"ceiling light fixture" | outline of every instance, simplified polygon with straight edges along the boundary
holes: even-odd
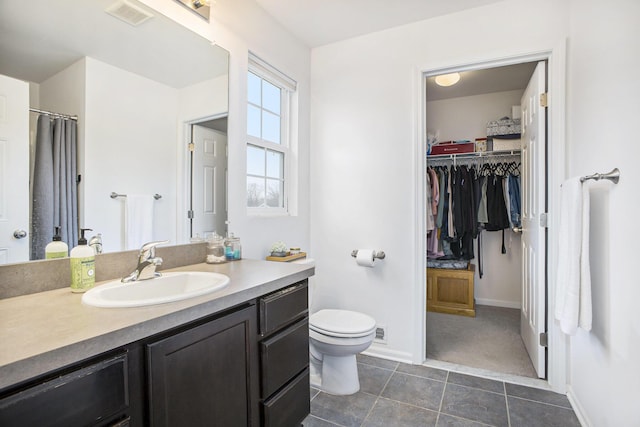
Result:
[[[208,21],[209,20],[211,5],[211,0],[175,0],[196,13]]]
[[[457,83],[460,79],[460,74],[456,72],[456,73],[445,74],[436,76],[435,79],[436,84],[440,86],[446,87],[451,86]]]
[[[210,6],[209,1],[207,0],[193,0],[192,3],[193,7],[197,9],[204,6]]]

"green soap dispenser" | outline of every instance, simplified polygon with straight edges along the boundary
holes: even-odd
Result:
[[[84,292],[94,286],[95,282],[95,253],[94,249],[88,246],[85,236],[85,231],[92,231],[92,229],[82,229],[81,230],[81,235],[78,241],[78,246],[74,247],[70,252],[71,274],[71,292]]]
[[[52,240],[45,248],[45,259],[50,259],[63,258],[68,257],[69,253],[68,246],[62,239],[60,235],[61,226],[55,226],[55,234]]]

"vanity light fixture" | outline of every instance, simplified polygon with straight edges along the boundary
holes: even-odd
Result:
[[[436,76],[435,79],[436,84],[440,86],[446,87],[451,86],[457,83],[460,79],[460,74],[456,72],[455,73],[445,74]]]
[[[210,16],[211,0],[176,0],[208,21]]]

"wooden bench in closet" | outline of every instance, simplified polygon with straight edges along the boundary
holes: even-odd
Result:
[[[474,278],[475,268],[474,264],[469,263],[466,269],[427,268],[427,311],[437,312],[475,317],[474,282]]]

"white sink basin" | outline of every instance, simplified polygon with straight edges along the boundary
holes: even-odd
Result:
[[[91,306],[115,308],[144,306],[178,301],[195,297],[223,289],[229,284],[230,278],[223,274],[208,272],[165,272],[161,277],[130,283],[123,283],[118,279],[95,287],[86,292],[81,299],[83,303]]]

